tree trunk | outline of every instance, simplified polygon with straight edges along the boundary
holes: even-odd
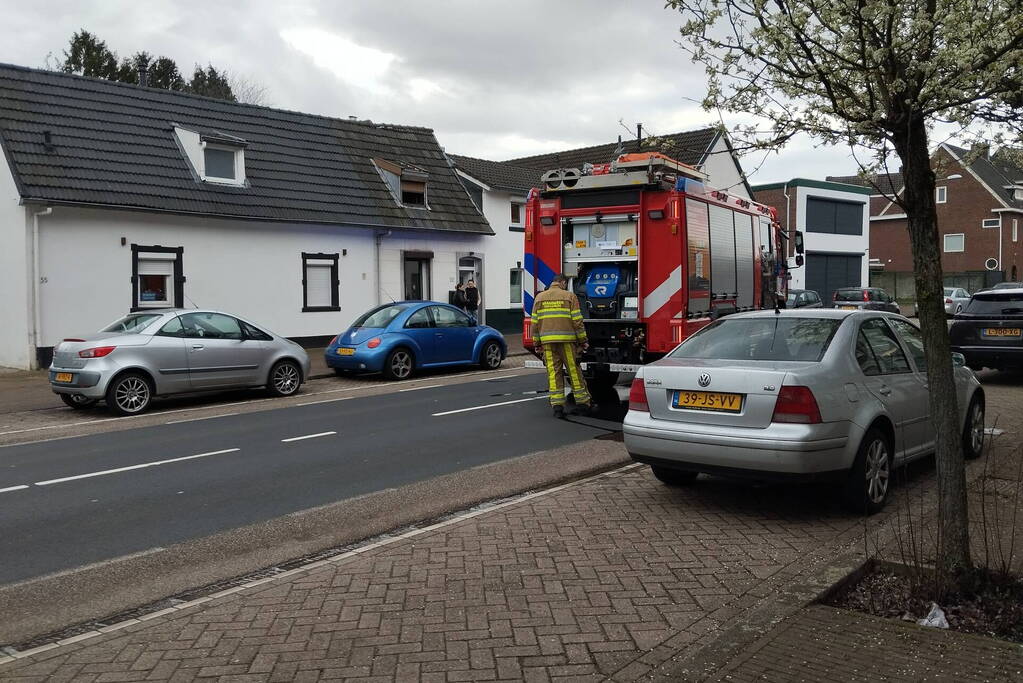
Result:
[[[935,176],[930,164],[926,128],[922,117],[910,116],[908,125],[896,134],[895,147],[903,165],[904,200],[913,259],[920,326],[925,346],[930,412],[936,439],[936,460],[938,483],[938,539],[936,563],[940,572],[954,573],[971,567],[965,468],[961,435],[961,428],[944,304],[940,241],[935,208]]]

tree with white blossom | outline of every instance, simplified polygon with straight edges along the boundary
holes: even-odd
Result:
[[[801,132],[826,144],[845,145],[868,158],[860,163],[865,177],[895,157],[901,162],[904,190],[892,199],[905,210],[913,258],[921,331],[924,338],[932,420],[936,431],[938,486],[938,568],[954,572],[971,567],[960,409],[957,403],[942,293],[941,253],[935,207],[935,173],[931,166],[929,148],[936,126],[956,126],[963,134],[980,134],[997,141],[1020,137],[1023,109],[1023,0],[668,0],[667,5],[682,13],[681,45],[708,75],[707,108],[750,117],[755,123],[738,127],[732,134],[744,142],[765,149],[777,148]]]

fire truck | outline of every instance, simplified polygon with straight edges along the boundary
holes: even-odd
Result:
[[[580,360],[594,396],[606,395],[620,372],[633,373],[642,365],[662,357],[689,336],[716,318],[733,313],[775,307],[788,291],[787,240],[792,237],[801,264],[802,234],[787,235],[780,227],[773,208],[706,186],[706,177],[700,170],[657,153],[624,154],[612,163],[547,171],[541,178],[542,185],[528,194],[524,235],[524,346],[532,351],[530,320],[534,296],[548,287],[558,271],[570,277],[569,288],[579,297],[590,346]],[[526,366],[542,366],[541,361],[528,361]]]

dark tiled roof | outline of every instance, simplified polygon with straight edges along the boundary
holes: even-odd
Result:
[[[0,64],[0,134],[23,199],[259,219],[482,233],[492,232],[460,183],[431,129],[338,119],[242,104],[52,72]],[[244,138],[247,188],[197,182],[174,136],[173,123],[191,129]],[[431,210],[399,207],[371,160],[376,156],[428,172],[428,199]],[[45,144],[45,132],[50,133],[50,147]]]
[[[1023,178],[1023,172],[1007,155],[995,153],[993,156],[981,155],[968,166],[1007,206],[1014,208],[1023,208],[1023,202],[1014,198],[1014,191],[1004,186],[1013,184],[1017,180]],[[946,147],[962,162],[970,155],[970,150],[951,145],[946,143]]]
[[[485,183],[494,189],[523,194],[540,184],[540,173],[536,169],[516,166],[508,162],[499,162],[458,155],[449,155],[459,169],[471,176]]]
[[[893,196],[903,188],[902,173],[891,173],[889,174],[881,174],[874,176],[869,180],[858,175],[848,176],[827,176],[826,180],[832,182],[851,184],[870,188],[875,195],[880,188],[882,194]]]
[[[623,140],[621,153],[634,153],[640,151],[659,151],[674,159],[697,167],[704,162],[708,152],[719,134],[717,129],[711,127],[662,136],[645,138],[640,146],[635,139]],[[616,158],[617,142],[606,144],[514,159],[504,162],[515,166],[536,169],[542,172],[557,168],[581,168],[584,163],[609,163]]]

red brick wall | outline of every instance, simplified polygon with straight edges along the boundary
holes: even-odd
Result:
[[[778,216],[778,221],[783,229],[787,229],[790,225],[793,229],[797,226],[796,219],[796,187],[788,187],[789,200],[789,217],[787,223],[785,218],[786,206],[786,199],[782,189],[774,189],[755,192],[753,199],[758,202],[775,208]],[[790,255],[794,251],[790,241],[789,247]]]
[[[937,205],[937,216],[943,272],[950,273],[985,270],[985,259],[998,256],[999,230],[981,228],[982,220],[999,216],[991,210],[1001,206],[992,194],[964,168],[948,156],[944,149],[939,149],[936,161],[945,163],[944,167],[949,171],[943,175],[962,174],[962,178],[940,181],[936,184],[947,186],[947,202]],[[912,271],[913,267],[905,218],[870,222],[870,257],[882,260],[886,272]],[[1006,277],[1010,277],[1013,263],[1023,272],[1023,242],[1012,243],[1012,214],[1003,216],[1002,235],[1002,259]],[[965,251],[961,253],[944,253],[943,248],[943,234],[965,233]],[[900,207],[894,206],[885,213],[890,215],[904,213]],[[1023,215],[1017,215],[1021,233],[1023,233]]]

